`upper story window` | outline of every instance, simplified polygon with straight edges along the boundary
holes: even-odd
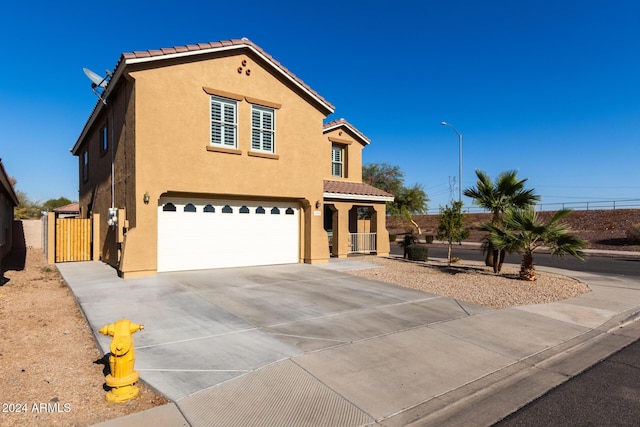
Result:
[[[100,149],[101,153],[107,152],[108,148],[108,135],[107,124],[106,124],[102,127],[100,137]]]
[[[254,105],[252,108],[252,129],[251,146],[253,151],[268,153],[275,153],[275,113],[274,109]]]
[[[332,176],[337,177],[344,177],[344,147],[337,144],[332,144]]]
[[[229,148],[237,148],[237,103],[234,101],[211,96],[211,144]]]
[[[85,150],[82,154],[82,169],[81,174],[82,172],[82,178],[83,182],[84,182],[88,181],[89,169],[88,150]]]

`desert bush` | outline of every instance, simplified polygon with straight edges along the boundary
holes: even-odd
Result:
[[[408,259],[414,261],[427,261],[428,257],[428,247],[421,245],[417,244],[413,244],[406,247],[406,251]]]
[[[627,229],[627,239],[630,244],[640,244],[640,223],[631,226],[631,228]]]

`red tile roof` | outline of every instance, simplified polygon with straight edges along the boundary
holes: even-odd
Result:
[[[348,196],[355,196],[359,198],[366,197],[390,199],[393,200],[393,195],[375,187],[365,183],[361,183],[338,181],[324,180],[324,190],[325,196],[332,194],[339,195],[343,197]]]
[[[241,39],[235,39],[181,46],[151,50],[123,53],[117,66],[123,61],[133,60],[145,58],[153,58],[162,59],[163,56],[182,55],[189,53],[197,54],[204,53],[211,50],[220,50],[226,48],[236,48],[249,47],[256,51],[283,72],[328,106],[332,111],[336,108],[323,98],[304,82],[256,44],[246,38]]]
[[[335,107],[307,85],[299,78],[257,45],[246,38],[237,39],[164,48],[142,51],[123,53],[115,67],[113,74],[108,82],[104,92],[106,98],[116,82],[120,79],[124,69],[128,63],[133,63],[159,60],[191,55],[204,54],[217,51],[236,49],[248,49],[260,56],[310,95],[324,111],[327,115],[334,112]],[[100,100],[95,106],[85,126],[71,152],[76,156],[87,131],[104,105]]]
[[[336,128],[341,127],[345,127],[350,130],[366,144],[370,144],[370,139],[367,137],[354,126],[344,119],[345,118],[340,118],[340,119],[332,121],[323,125],[323,132],[327,132]]]
[[[67,205],[53,209],[54,212],[59,213],[79,213],[79,203],[72,203]]]

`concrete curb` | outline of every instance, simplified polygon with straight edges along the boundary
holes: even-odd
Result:
[[[379,422],[375,424],[387,427],[416,426],[431,426],[492,425],[499,421],[558,386],[576,376],[634,342],[640,338],[640,306],[618,315],[596,328],[590,330],[579,336],[536,354],[526,357],[511,365],[420,404]]]

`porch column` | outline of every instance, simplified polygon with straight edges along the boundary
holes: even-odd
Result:
[[[372,228],[375,227],[375,230],[371,230],[376,232],[377,256],[382,256],[386,257],[389,256],[390,250],[389,234],[386,227],[386,204],[377,204],[372,206],[374,210],[372,217]]]
[[[352,204],[346,203],[334,203],[335,209],[333,227],[333,255],[339,258],[346,258],[350,251],[350,244],[351,244],[349,231],[349,217]]]

